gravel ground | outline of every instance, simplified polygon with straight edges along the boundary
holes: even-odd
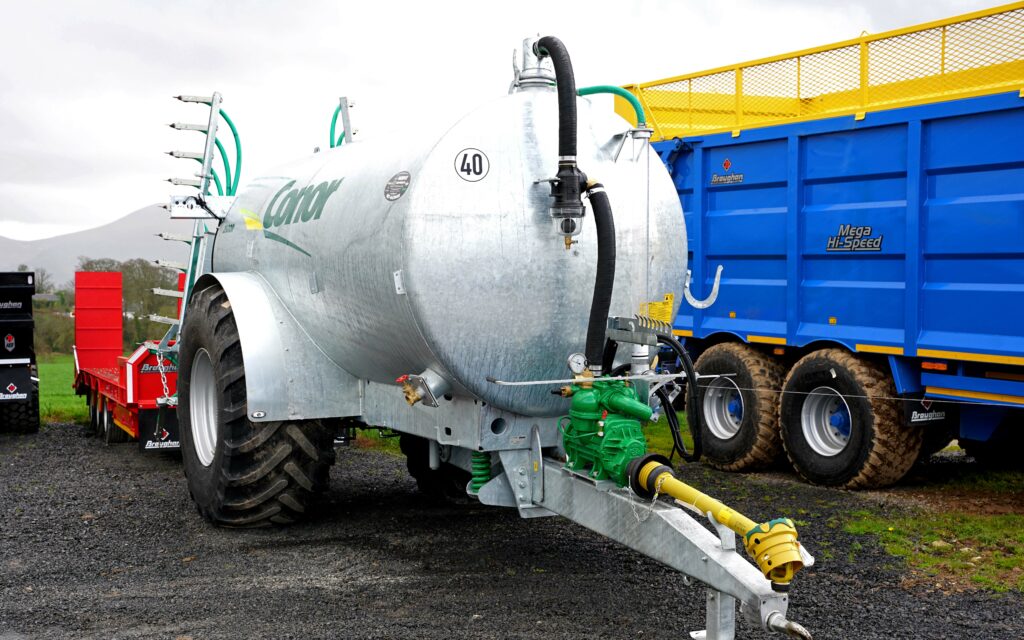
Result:
[[[686,638],[688,631],[703,628],[703,589],[685,587],[678,574],[563,519],[521,520],[512,511],[476,506],[440,508],[423,503],[406,473],[403,459],[370,450],[344,449],[332,473],[332,488],[312,522],[282,530],[236,531],[214,529],[201,521],[190,502],[179,462],[171,456],[141,455],[131,444],[109,447],[82,435],[81,427],[52,425],[33,437],[0,436],[0,639],[23,638],[545,638]],[[857,494],[819,489],[773,475],[743,478],[691,466],[684,474],[756,519],[805,510],[799,532],[820,563],[800,574],[792,591],[790,618],[803,624],[819,638],[1024,638],[1024,598],[1019,594],[945,593],[931,586],[900,587],[905,569],[870,540],[842,533],[841,518],[855,508],[888,508]],[[766,634],[740,621],[739,638],[782,637]]]

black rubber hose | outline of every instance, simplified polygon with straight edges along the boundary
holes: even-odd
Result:
[[[699,405],[699,395],[696,375],[692,360],[682,345],[670,334],[657,333],[659,342],[671,348],[679,357],[687,377],[686,391],[687,395],[687,406],[693,407],[691,414],[695,417],[697,424],[689,425],[694,444],[693,451],[688,454],[683,450],[679,451],[687,462],[699,461],[702,454],[702,427],[703,418]]]
[[[631,363],[624,363],[610,370],[608,375],[613,377],[626,375],[629,371],[631,367]]]
[[[687,449],[682,437],[679,421],[674,408],[672,405],[672,401],[664,387],[659,387],[655,393],[659,400],[670,430],[675,448],[687,462],[692,462],[692,455]]]
[[[597,268],[586,341],[586,355],[592,369],[603,365],[603,359],[608,320],[613,291],[616,260],[616,244],[614,220],[609,200],[601,183],[595,183],[587,188],[597,230]]]
[[[546,36],[539,39],[536,44],[535,53],[541,56],[546,55],[551,58],[555,72],[559,111],[559,156],[564,157],[570,157],[575,158],[577,154],[577,133],[576,88],[572,64],[566,48],[558,38],[551,36]]]
[[[618,346],[617,342],[609,338],[606,340],[602,358],[602,371],[612,371],[614,365],[614,361],[617,353]],[[615,369],[618,370],[620,367]]]

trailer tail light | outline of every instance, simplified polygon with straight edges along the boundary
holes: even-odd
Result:
[[[944,362],[938,362],[924,361],[920,363],[923,370],[935,371],[939,371],[943,372],[948,371],[948,364]]]

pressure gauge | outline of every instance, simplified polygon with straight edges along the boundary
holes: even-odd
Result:
[[[580,375],[586,370],[587,362],[586,356],[581,353],[574,353],[568,357],[568,366],[572,373],[576,375]]]

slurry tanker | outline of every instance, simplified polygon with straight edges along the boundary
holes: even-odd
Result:
[[[525,518],[561,515],[649,556],[708,586],[706,639],[733,638],[737,599],[744,614],[760,627],[808,639],[809,633],[786,617],[789,587],[797,570],[812,562],[787,517],[755,522],[677,479],[668,459],[648,452],[643,430],[658,405],[671,408],[666,385],[697,378],[687,355],[670,330],[682,299],[706,307],[685,288],[687,253],[681,206],[672,179],[652,151],[641,109],[637,126],[578,97],[568,51],[557,38],[526,39],[509,94],[472,110],[446,129],[390,142],[353,140],[344,99],[342,144],[267,173],[234,194],[238,167],[223,196],[209,196],[221,98],[182,96],[182,100],[210,106],[207,124],[174,126],[206,133],[204,153],[175,152],[203,164],[196,177],[174,181],[198,188],[198,194],[172,198],[172,216],[195,218],[182,310],[165,339],[151,348],[178,365],[177,395],[160,399],[164,409],[176,408],[189,491],[204,519],[230,528],[282,524],[300,520],[316,493],[327,487],[335,437],[359,426],[399,431],[410,470],[423,490],[442,495],[458,492],[487,505],[514,508]],[[662,348],[680,358],[685,373],[658,373],[655,359]],[[736,553],[736,533],[755,564]],[[617,90],[600,86],[579,94]]]

